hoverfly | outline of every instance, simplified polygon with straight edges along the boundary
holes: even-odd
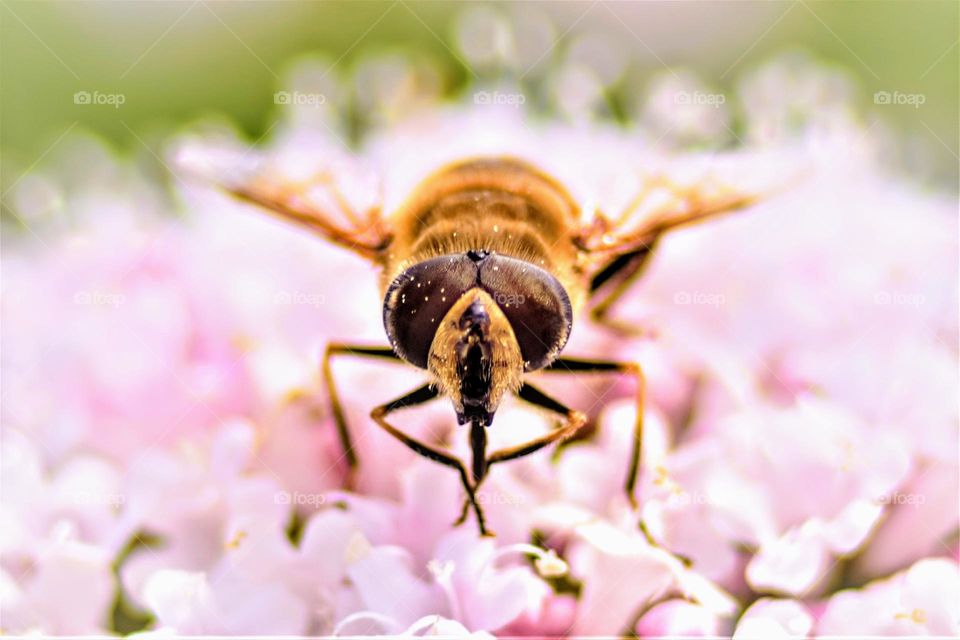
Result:
[[[565,186],[528,163],[511,157],[478,157],[443,167],[423,181],[397,210],[385,216],[378,206],[356,213],[328,175],[322,181],[347,224],[301,195],[321,183],[290,185],[266,173],[240,186],[226,186],[227,192],[360,255],[380,270],[383,321],[389,347],[328,343],[322,363],[323,378],[345,458],[352,474],[359,464],[332,373],[332,358],[346,356],[404,361],[429,373],[430,382],[371,410],[372,421],[419,455],[456,470],[467,496],[456,524],[464,523],[472,508],[481,534],[489,534],[476,493],[491,467],[573,438],[587,425],[586,415],[542,391],[524,378],[534,371],[563,374],[605,373],[627,375],[635,378],[637,411],[624,491],[634,509],[643,431],[645,380],[639,363],[561,356],[577,314],[586,308],[592,320],[621,331],[625,328],[609,316],[612,307],[643,272],[662,236],[672,229],[751,205],[758,195],[707,184],[679,187],[665,179],[649,180],[621,214],[611,217],[596,212],[588,222]],[[394,412],[445,396],[451,401],[459,424],[468,429],[472,459],[469,465],[445,450],[413,438],[387,419]],[[487,434],[501,402],[509,393],[562,419],[548,434],[512,447],[487,452]]]

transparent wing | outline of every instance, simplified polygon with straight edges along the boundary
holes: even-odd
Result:
[[[314,147],[301,141],[296,149],[284,148],[264,154],[233,146],[193,142],[181,146],[177,153],[177,164],[241,201],[254,205],[265,212],[313,232],[332,243],[350,250],[368,259],[376,261],[392,235],[382,215],[382,196],[377,177],[361,168],[356,159],[328,148]]]
[[[633,192],[621,200],[615,212],[591,211],[583,221],[580,240],[601,266],[613,257],[651,247],[664,234],[673,229],[743,209],[768,198],[797,181],[802,174],[801,170],[783,159],[764,154],[732,154],[723,156],[714,155],[673,160],[651,159],[650,165],[657,168],[638,171],[622,179]]]
[[[671,230],[747,208],[787,188],[801,179],[804,172],[797,164],[766,154],[740,154],[721,157],[689,158],[674,163],[650,162],[659,170],[639,173],[632,177],[633,194],[622,196],[618,213],[611,216],[597,210],[584,221],[579,242],[587,251],[588,260],[585,272],[589,282],[590,314],[594,321],[625,335],[643,335],[643,329],[611,317],[612,309],[648,267],[661,238]],[[615,191],[609,190],[606,197],[616,199]]]

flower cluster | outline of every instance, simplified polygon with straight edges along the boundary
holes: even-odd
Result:
[[[15,212],[25,230],[4,255],[2,514],[0,598],[4,632],[260,635],[733,635],[741,637],[960,634],[958,551],[956,202],[883,172],[877,142],[845,103],[817,104],[817,83],[838,83],[813,64],[789,57],[747,78],[740,89],[746,113],[742,153],[697,155],[663,146],[731,132],[715,101],[688,99],[678,113],[685,134],[661,142],[642,124],[630,130],[595,122],[544,125],[515,103],[490,99],[463,107],[426,106],[395,82],[377,89],[371,103],[392,105],[356,155],[341,142],[333,114],[292,100],[267,150],[245,147],[228,130],[176,142],[169,154],[174,198],[91,139],[77,137],[61,162],[27,176],[14,190]],[[324,346],[336,341],[383,343],[377,276],[359,259],[260,215],[188,176],[182,166],[241,172],[264,154],[291,173],[335,172],[358,211],[379,198],[389,212],[429,170],[478,152],[524,156],[566,184],[587,210],[617,211],[646,177],[662,171],[681,182],[719,165],[744,182],[783,166],[786,186],[746,212],[672,234],[659,248],[647,275],[613,311],[618,320],[643,330],[626,337],[578,320],[567,354],[635,360],[644,367],[648,384],[639,512],[630,508],[622,489],[636,408],[630,380],[539,378],[541,384],[589,414],[597,427],[589,438],[494,468],[479,497],[497,538],[480,538],[471,521],[454,528],[463,498],[456,474],[416,455],[375,428],[369,409],[414,387],[421,375],[410,367],[343,360],[334,370],[361,464],[350,486],[318,369]],[[398,419],[411,434],[467,454],[467,442],[445,403],[434,403]],[[506,446],[544,433],[552,424],[522,404],[507,402],[491,430],[491,446]],[[700,95],[693,77],[656,83],[643,117],[662,126],[672,113],[663,92]],[[811,104],[788,103],[786,95],[810,96]]]

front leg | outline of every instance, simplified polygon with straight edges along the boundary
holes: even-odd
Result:
[[[564,425],[540,437],[518,445],[493,452],[490,456],[486,457],[482,466],[483,474],[475,480],[474,490],[476,490],[489,469],[494,464],[516,459],[533,453],[557,441],[561,442],[574,437],[586,423],[586,416],[581,412],[569,408],[532,385],[525,383],[517,393],[518,397],[536,406],[561,415],[566,420]],[[465,519],[469,511],[469,504],[466,500],[456,524],[461,524]],[[474,456],[478,454],[478,448],[474,448]],[[486,444],[484,435],[483,446]],[[477,464],[475,456],[475,468]]]
[[[634,323],[628,322],[611,317],[612,309],[644,274],[656,249],[657,240],[653,239],[648,244],[627,253],[618,255],[597,271],[590,283],[589,294],[591,298],[589,313],[592,321],[611,330],[620,336],[637,338],[651,336],[653,332],[639,327]]]
[[[392,348],[361,345],[351,345],[339,343],[330,343],[326,347],[322,361],[322,372],[323,382],[326,389],[331,413],[335,424],[342,449],[342,459],[346,460],[348,468],[345,485],[349,490],[353,487],[359,464],[358,456],[354,447],[333,374],[332,362],[335,356],[350,356],[360,358],[368,358],[399,362],[400,360]]]
[[[459,473],[461,481],[467,495],[467,504],[472,505],[476,515],[480,534],[486,536],[493,535],[486,529],[485,518],[483,512],[476,498],[475,487],[471,482],[466,467],[461,460],[445,452],[424,443],[401,431],[385,420],[386,416],[396,410],[420,404],[435,399],[440,394],[434,386],[427,384],[393,401],[374,408],[371,413],[371,418],[383,429],[418,454],[443,465],[456,469]]]
[[[634,362],[600,361],[561,357],[542,371],[546,373],[566,373],[570,374],[587,373],[619,373],[633,376],[636,382],[636,415],[633,431],[633,439],[629,464],[625,485],[625,489],[629,502],[634,509],[639,508],[635,495],[635,487],[637,482],[642,451],[642,446],[646,387],[644,374],[639,364]]]

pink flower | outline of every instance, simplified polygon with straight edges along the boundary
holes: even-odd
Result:
[[[226,310],[219,306],[216,289],[192,268],[190,240],[182,227],[147,219],[137,231],[119,237],[105,229],[91,228],[73,236],[60,238],[32,259],[30,270],[14,269],[9,274],[3,303],[7,329],[21,337],[6,358],[11,363],[24,363],[9,380],[11,399],[7,410],[13,424],[42,438],[53,457],[80,445],[119,457],[214,426],[220,418],[252,410],[252,389]]]
[[[960,571],[955,561],[931,558],[919,561],[907,570],[885,579],[873,582],[860,589],[840,591],[829,599],[816,625],[819,634],[833,636],[850,634],[875,635],[923,635],[956,636],[960,631],[960,618],[957,611],[957,603],[960,599]]]
[[[813,617],[803,605],[793,600],[780,600],[769,598],[761,598],[752,604],[741,616],[733,636],[736,640],[778,638],[808,638],[813,626]]]
[[[721,635],[721,618],[704,606],[678,599],[672,599],[654,606],[641,618],[637,626],[636,631],[639,637],[644,638],[673,637],[677,636],[692,637],[713,637]]]
[[[19,206],[46,213],[31,221],[42,241],[22,240],[5,253],[0,601],[5,631],[53,634],[105,634],[119,574],[123,603],[155,619],[145,638],[191,634],[473,636],[734,634],[738,638],[854,634],[958,634],[956,351],[956,204],[879,171],[873,134],[856,124],[843,78],[796,57],[774,63],[744,82],[751,145],[735,153],[693,154],[666,151],[651,126],[683,125],[662,144],[721,141],[725,114],[666,108],[664,95],[699,87],[692,75],[664,84],[632,130],[601,123],[558,124],[534,120],[525,109],[422,105],[407,89],[432,84],[413,66],[409,84],[387,82],[383,70],[407,68],[391,60],[368,61],[361,104],[377,124],[355,153],[338,143],[334,109],[294,109],[262,148],[246,149],[228,133],[176,145],[173,154],[193,168],[240,180],[264,165],[293,180],[328,171],[343,181],[343,197],[361,211],[379,201],[391,212],[418,180],[444,162],[483,152],[527,157],[567,185],[588,216],[619,211],[655,171],[681,184],[702,181],[710,172],[735,183],[779,184],[781,191],[741,214],[675,232],[660,244],[644,280],[615,308],[615,317],[644,329],[643,337],[623,337],[578,320],[566,354],[640,361],[648,379],[638,514],[622,492],[636,409],[633,382],[625,377],[536,377],[536,382],[594,421],[591,436],[493,468],[478,494],[496,539],[479,537],[472,521],[452,527],[465,498],[457,474],[417,455],[384,433],[369,417],[370,409],[424,383],[411,367],[338,358],[333,369],[361,464],[351,490],[343,489],[345,466],[318,367],[331,342],[384,344],[377,274],[356,257],[274,222],[185,175],[176,176],[179,201],[172,203],[97,145],[81,144],[72,171],[33,175],[14,195]],[[444,401],[396,414],[396,423],[412,435],[468,458],[468,444]],[[512,399],[500,409],[489,439],[493,450],[526,441],[553,428],[553,420]],[[593,112],[601,81],[572,65],[548,83],[584,90],[565,110],[574,118]],[[306,62],[294,74],[300,83],[342,90]],[[331,196],[316,188],[303,196],[319,202]]]
[[[0,611],[6,628],[20,631],[33,630],[42,634],[100,634],[106,631],[105,622],[114,597],[115,581],[110,565],[129,534],[119,521],[117,510],[125,499],[116,470],[102,460],[91,456],[75,455],[53,475],[44,465],[40,452],[25,436],[5,428],[0,459],[0,472],[3,478],[4,498],[0,512]]]

